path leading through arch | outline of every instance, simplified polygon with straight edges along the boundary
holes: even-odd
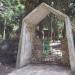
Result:
[[[29,65],[27,66],[12,72],[13,73],[7,74],[10,75],[72,75],[69,69],[68,68],[60,67],[62,66],[50,65],[42,65],[38,64],[40,65]]]

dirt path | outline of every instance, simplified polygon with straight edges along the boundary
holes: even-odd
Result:
[[[60,67],[62,66],[50,65],[29,65],[21,69],[19,69],[7,75],[71,75],[70,70],[68,68]]]

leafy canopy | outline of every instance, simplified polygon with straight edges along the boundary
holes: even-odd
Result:
[[[4,11],[1,12],[0,15],[1,16],[0,19],[6,20],[6,25],[12,26],[13,25],[18,25],[18,22],[16,21],[19,21],[17,17],[21,15],[21,14],[25,12],[25,6],[22,4],[21,3],[19,0],[0,0],[0,3],[4,4],[3,5]],[[17,18],[17,19],[16,20],[16,18]]]
[[[12,32],[16,30],[17,30],[17,29],[19,26],[21,22],[21,17],[20,17],[25,11],[25,5],[21,4],[22,3],[18,0],[0,0],[0,4],[2,4],[2,6],[0,6],[1,9],[2,7],[2,10],[0,10],[0,34],[3,35],[4,33],[4,27],[5,29],[6,33],[5,31],[6,34],[5,34],[8,39],[11,33]],[[8,36],[7,37],[7,35],[8,35]]]

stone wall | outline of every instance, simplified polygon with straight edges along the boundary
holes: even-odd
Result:
[[[34,64],[39,63],[52,64],[57,64],[62,65],[66,66],[64,65],[69,66],[70,65],[69,62],[69,57],[68,48],[67,39],[66,38],[62,39],[61,44],[62,42],[61,46],[62,56],[62,58],[58,56],[60,55],[54,55],[50,53],[46,56],[43,54],[43,44],[41,39],[38,38],[40,37],[36,37],[34,40],[33,44],[32,57],[32,63],[36,63]]]
[[[61,47],[62,51],[62,55],[63,53],[61,63],[64,65],[70,65],[69,57],[69,53],[67,41],[67,38],[66,37],[62,39],[61,43],[62,43]]]
[[[43,48],[42,41],[39,37],[35,37],[33,43],[33,44],[32,57],[32,63],[41,63],[42,59],[42,58],[43,54],[42,56],[43,51],[42,53]]]

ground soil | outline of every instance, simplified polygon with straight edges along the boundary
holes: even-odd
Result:
[[[13,55],[9,54],[11,53],[8,53],[5,51],[0,50],[0,75],[7,75],[7,73],[9,73],[15,69],[15,64],[16,62],[14,57],[13,56]]]

